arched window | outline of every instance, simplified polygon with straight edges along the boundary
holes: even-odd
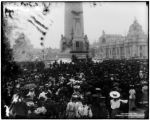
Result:
[[[79,41],[76,42],[76,47],[79,47]]]

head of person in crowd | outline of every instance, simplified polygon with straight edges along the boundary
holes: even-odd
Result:
[[[114,79],[113,75],[112,77],[111,75],[110,80],[113,81]]]
[[[136,87],[134,85],[130,85],[130,89],[134,89]]]
[[[75,92],[79,92],[80,90],[80,86],[78,85],[74,85],[73,88]]]
[[[95,88],[96,93],[100,93],[101,92],[101,88]]]
[[[77,102],[78,100],[78,95],[72,95],[71,100],[73,102]]]
[[[19,93],[15,94],[14,94],[12,99],[12,103],[22,102],[24,100],[23,96]]]
[[[120,90],[119,86],[114,86],[112,89],[112,91],[116,91],[121,92],[121,88]]]
[[[95,92],[100,98],[102,96],[102,92],[101,88],[95,88]]]
[[[35,88],[30,88],[29,91],[33,92],[34,90],[35,92]]]
[[[148,82],[147,81],[143,81],[142,85],[145,86],[149,85],[148,84]]]
[[[144,77],[143,72],[141,69],[139,72],[139,77],[142,78]]]
[[[87,100],[88,99],[84,98],[83,97],[82,102],[83,105],[87,105]]]

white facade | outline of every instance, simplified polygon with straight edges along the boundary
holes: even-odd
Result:
[[[103,34],[99,39],[99,46],[97,50],[97,56],[99,56],[104,59],[129,59],[133,58],[142,59],[148,59],[148,39],[147,35],[143,33],[142,27],[137,21],[136,19],[131,26],[130,24],[129,30],[127,36],[118,35],[110,34],[105,34],[104,30],[103,33]]]

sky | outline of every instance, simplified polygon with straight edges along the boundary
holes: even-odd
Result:
[[[98,41],[99,37],[102,35],[102,31],[104,30],[106,34],[118,34],[125,35],[128,33],[129,27],[133,22],[136,18],[140,25],[141,24],[144,31],[147,35],[148,27],[148,9],[145,2],[97,2],[96,6],[93,5],[89,2],[84,2],[83,5],[84,28],[84,34],[87,34],[90,44],[91,44],[96,41]],[[57,48],[61,48],[60,47],[61,34],[64,34],[64,4],[62,1],[60,4],[58,1],[56,5],[54,2],[50,8],[50,12],[48,15],[44,16],[40,15],[41,8],[36,8],[21,9],[21,7],[19,7],[15,8],[17,11],[16,15],[16,19],[19,19],[19,23],[17,20],[12,21],[11,20],[12,24],[16,24],[21,28],[13,31],[12,36],[12,43],[13,43],[16,37],[16,32],[24,32],[35,48],[41,48],[40,41],[41,36],[42,36],[35,28],[32,24],[26,21],[31,18],[29,17],[33,15],[39,16],[43,16],[38,18],[39,19],[49,28],[45,37],[45,47]],[[14,7],[11,4],[10,6],[14,8]]]

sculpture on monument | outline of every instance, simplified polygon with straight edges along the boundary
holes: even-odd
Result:
[[[72,11],[72,13],[74,17],[74,27],[73,25],[74,32],[74,34],[75,32],[74,37],[78,37],[82,36],[81,25],[81,21],[79,20],[81,20],[79,15],[82,13],[81,11],[77,12],[76,11]]]
[[[65,37],[62,35],[61,36],[61,50],[64,51],[65,51],[66,45]]]
[[[89,50],[89,43],[87,35],[85,35],[84,38],[85,42],[85,46],[86,50]]]

